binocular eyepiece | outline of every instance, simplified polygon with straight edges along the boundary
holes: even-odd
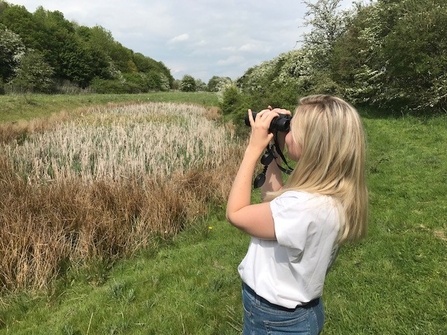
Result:
[[[283,114],[278,114],[280,115],[274,118],[273,118],[270,124],[269,128],[269,132],[279,131],[280,132],[288,132],[290,129],[290,122],[292,118],[292,116],[291,115]],[[245,123],[247,126],[251,126],[248,114],[247,114],[245,118]],[[255,119],[257,114],[257,112],[252,112],[253,119]]]

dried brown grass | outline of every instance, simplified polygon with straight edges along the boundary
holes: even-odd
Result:
[[[40,132],[47,130],[51,128],[55,125],[66,121],[70,118],[85,111],[85,107],[77,110],[70,115],[67,112],[63,111],[57,114],[52,115],[47,118],[38,118],[28,121],[23,120],[12,122],[6,122],[0,124],[0,143],[7,143],[13,140],[21,141],[29,134]]]
[[[0,152],[0,291],[27,288],[44,289],[67,268],[97,260],[111,261],[152,245],[154,237],[169,238],[206,214],[209,206],[223,203],[228,194],[241,152],[238,145],[222,147],[217,160],[205,159],[187,169],[174,170],[164,178],[159,175],[130,173],[122,178],[96,178],[84,179],[75,174],[49,180],[31,180],[16,170],[6,150]],[[43,126],[26,127],[28,134],[48,130]],[[10,138],[16,141],[17,137],[10,129]]]

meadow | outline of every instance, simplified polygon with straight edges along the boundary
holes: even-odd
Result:
[[[34,120],[1,123],[0,197],[1,215],[0,334],[239,334],[242,326],[241,285],[236,269],[246,250],[249,238],[227,224],[224,215],[225,199],[244,145],[232,132],[232,127],[221,123],[214,103],[176,101],[173,105],[167,94],[164,102],[133,101],[118,104],[119,96],[111,104],[92,98],[88,106],[75,106],[69,101],[56,115],[45,114],[45,122]],[[445,286],[447,281],[447,205],[445,198],[447,191],[447,117],[386,117],[365,109],[360,110],[368,137],[368,182],[370,197],[369,236],[361,242],[344,246],[327,279],[324,295],[326,314],[325,334],[447,334],[447,298]],[[47,97],[29,97],[38,109],[45,106]]]
[[[3,180],[1,212],[2,226],[0,230],[2,236],[11,236],[0,242],[1,261],[0,288],[9,290],[48,287],[53,279],[64,275],[65,268],[73,268],[75,264],[88,264],[93,258],[106,262],[148,246],[157,235],[163,238],[177,233],[207,210],[207,203],[225,200],[225,188],[218,179],[211,181],[211,171],[225,179],[225,168],[228,158],[237,147],[232,128],[216,124],[217,111],[196,105],[165,103],[146,103],[89,107],[70,116],[54,117],[52,122],[45,122],[46,129],[37,131],[10,131],[6,137],[12,139],[3,144],[0,149]]]

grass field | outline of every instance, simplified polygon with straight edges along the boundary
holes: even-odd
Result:
[[[407,117],[395,118],[377,117],[374,113],[363,111],[362,114],[368,138],[368,182],[370,194],[370,220],[368,237],[360,243],[343,247],[333,269],[328,275],[324,293],[326,320],[324,335],[355,334],[447,334],[447,204],[446,200],[447,188],[447,116],[428,118]],[[204,218],[198,219],[187,229],[172,239],[156,239],[150,248],[116,262],[110,269],[100,262],[88,268],[70,272],[45,292],[21,291],[2,295],[0,299],[0,334],[239,334],[242,326],[241,317],[240,281],[236,269],[246,251],[248,238],[224,221],[224,203],[212,207]],[[31,97],[39,107],[45,104],[39,97]]]
[[[205,106],[216,106],[218,98],[216,94],[204,92],[154,92],[143,94],[102,94],[58,95],[0,95],[0,122],[10,121],[11,122],[16,122],[20,120],[29,120],[38,117],[48,117],[54,113],[58,113],[62,111],[71,111],[77,108],[83,108],[98,105],[106,105],[112,103],[134,102],[138,103],[153,102],[164,102],[193,103]]]

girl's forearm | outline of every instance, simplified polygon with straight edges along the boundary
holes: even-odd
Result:
[[[244,207],[250,205],[251,201],[252,179],[255,169],[259,155],[247,149],[245,153],[229,194],[226,213],[228,218],[230,219],[231,215],[239,210]]]

